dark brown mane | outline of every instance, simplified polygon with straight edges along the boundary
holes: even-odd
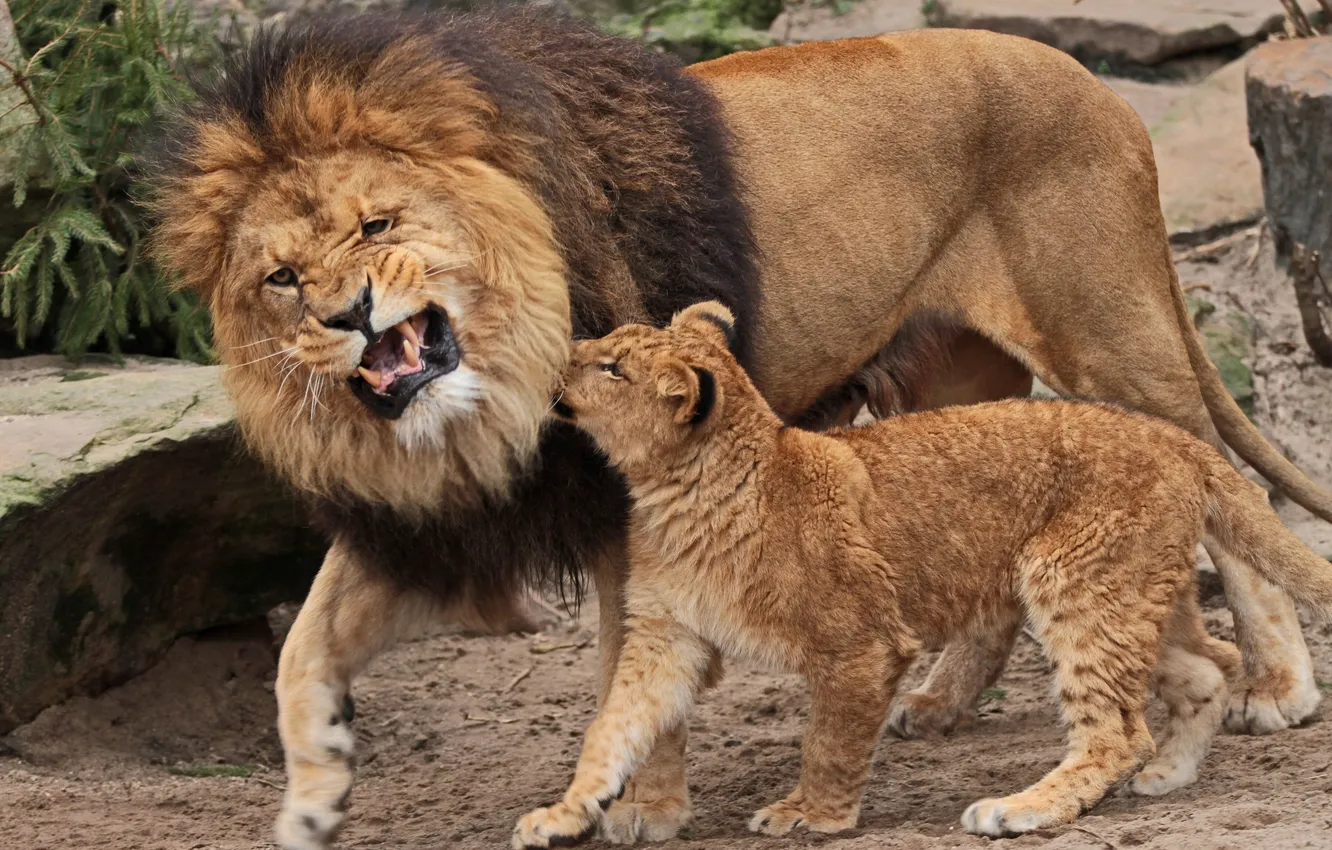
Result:
[[[279,163],[313,146],[368,145],[408,157],[432,144],[462,151],[514,177],[546,208],[564,256],[575,336],[600,336],[625,321],[646,320],[663,326],[682,307],[704,300],[723,301],[736,315],[736,355],[746,365],[751,357],[759,297],[754,246],[731,160],[731,144],[711,94],[670,60],[580,23],[533,10],[500,8],[469,14],[325,14],[295,19],[282,28],[263,30],[212,79],[198,83],[199,100],[170,129],[148,161],[161,211],[169,211],[172,182],[203,173],[201,128],[229,123],[243,140],[233,157],[242,163]],[[516,479],[507,498],[471,511],[451,510],[421,521],[353,496],[315,499],[316,524],[394,581],[452,599],[465,592],[481,605],[525,581],[577,579],[580,569],[623,534],[627,498],[622,484],[580,434],[556,424],[542,436],[539,462]],[[178,252],[200,253],[180,244],[192,236],[180,222],[163,227]],[[357,119],[339,134],[341,108]],[[369,114],[362,101],[369,86],[377,112]]]

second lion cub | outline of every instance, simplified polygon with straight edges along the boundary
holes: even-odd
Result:
[[[790,795],[755,814],[749,828],[777,836],[799,826],[826,833],[855,826],[869,766],[898,682],[917,653],[957,635],[1008,629],[1025,617],[1052,662],[1070,743],[1063,762],[1019,794],[973,803],[962,817],[967,831],[996,837],[1070,822],[1136,769],[1129,790],[1156,795],[1191,782],[1219,724],[1240,659],[1233,646],[1207,636],[1196,601],[1194,551],[1204,533],[1298,599],[1323,607],[1332,602],[1332,566],[1303,546],[1269,510],[1263,493],[1208,445],[1166,422],[1096,404],[1025,400],[953,408],[886,419],[866,428],[817,434],[784,427],[726,349],[732,316],[718,303],[689,307],[664,331],[634,324],[575,347],[558,413],[585,428],[628,481],[632,496],[627,634],[611,689],[586,737],[574,780],[560,803],[522,817],[512,838],[515,848],[559,846],[589,836],[660,734],[683,721],[706,677],[714,650],[803,674],[810,682],[811,706],[800,781]],[[1153,683],[1170,712],[1159,748],[1148,731],[1143,709]]]

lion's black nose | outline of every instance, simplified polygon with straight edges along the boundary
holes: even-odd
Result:
[[[561,393],[553,399],[551,407],[552,411],[559,417],[572,422],[575,418],[575,413],[573,409],[563,401],[563,394]]]
[[[359,292],[355,301],[349,309],[327,319],[321,320],[324,325],[331,329],[363,333],[369,344],[375,343],[375,336],[371,322],[371,315],[373,308],[371,294],[369,286],[365,286]]]

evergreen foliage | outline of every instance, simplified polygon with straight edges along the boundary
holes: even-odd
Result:
[[[0,82],[14,84],[22,95],[17,102],[29,119],[5,128],[1,143],[10,155],[12,182],[0,204],[0,350],[47,350],[76,356],[90,349],[209,358],[208,318],[189,295],[170,292],[144,254],[144,221],[129,195],[130,154],[142,129],[164,103],[186,92],[178,66],[185,61],[207,61],[218,48],[211,29],[194,20],[190,2],[179,2],[169,13],[158,0],[131,0],[113,5],[91,0],[11,0],[10,7],[22,56],[0,68]]]

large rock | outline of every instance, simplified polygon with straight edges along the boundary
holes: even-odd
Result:
[[[775,42],[786,44],[880,35],[884,33],[921,28],[927,25],[921,3],[916,0],[865,0],[845,9],[839,9],[831,5],[810,3],[790,4],[770,25],[768,34]]]
[[[1186,87],[1160,120],[1148,124],[1158,170],[1161,204],[1169,231],[1200,230],[1221,223],[1254,219],[1262,213],[1263,201],[1259,162],[1248,142],[1245,99],[1245,62],[1241,58],[1226,65],[1201,82]]]
[[[1277,248],[1285,261],[1294,242],[1321,253],[1324,278],[1332,277],[1332,36],[1319,38],[1276,41],[1264,45],[1251,54],[1246,83],[1250,140],[1261,164],[1264,201]]]
[[[981,0],[929,0],[929,18],[932,25],[987,29],[1031,38],[1083,57],[1111,57],[1141,65],[1153,65],[1187,54],[1251,44],[1282,27],[1283,12],[1277,0],[1211,0],[1205,4],[1171,3],[1158,0]],[[1311,11],[1317,8],[1315,0],[1302,3]]]
[[[239,448],[217,370],[166,361],[131,360],[123,366],[92,360],[75,370],[53,356],[0,361],[0,734],[33,717],[42,709],[75,694],[96,692],[143,671],[158,660],[180,634],[258,616],[277,603],[303,596],[325,547],[287,496]]]

